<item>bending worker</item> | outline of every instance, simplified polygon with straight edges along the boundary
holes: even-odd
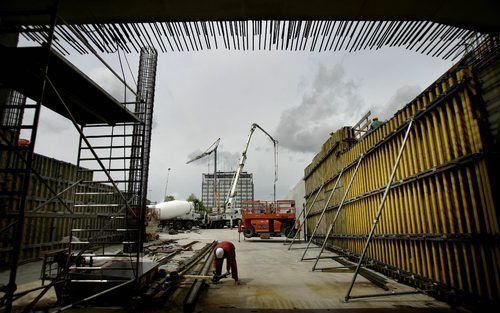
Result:
[[[226,277],[221,275],[223,263],[224,259],[226,259],[226,268],[228,273],[231,271],[232,277],[235,281],[235,284],[238,284],[238,276],[235,251],[235,246],[231,242],[223,241],[219,243],[214,247],[214,258],[213,265],[215,274],[213,280],[215,282],[219,280],[223,277]]]

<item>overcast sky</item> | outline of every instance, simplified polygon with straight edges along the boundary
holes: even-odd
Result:
[[[279,178],[277,186],[278,198],[283,196],[303,177],[303,171],[331,132],[345,125],[353,125],[369,110],[382,119],[387,118],[435,80],[451,66],[451,62],[425,56],[398,48],[387,48],[376,51],[363,51],[354,53],[257,51],[209,51],[159,54],[156,90],[148,198],[154,201],[162,201],[167,175],[167,168],[171,168],[168,191],[178,199],[185,199],[191,192],[201,198],[201,174],[213,170],[213,158],[206,158],[194,164],[185,165],[189,157],[204,150],[217,139],[221,138],[218,168],[225,171],[234,170],[248,134],[251,123],[258,123],[279,141]],[[77,133],[67,120],[44,108],[41,116],[39,136],[37,140],[36,152],[72,163],[76,163],[78,138]],[[255,198],[264,200],[272,198],[273,168],[272,143],[261,133],[256,131],[249,150],[245,170],[254,174]],[[72,54],[68,59],[104,87],[109,92],[122,100],[123,88],[94,56]],[[138,70],[138,54],[127,55],[135,78]],[[104,55],[107,61],[120,73],[118,55]],[[130,74],[126,73],[131,84]]]

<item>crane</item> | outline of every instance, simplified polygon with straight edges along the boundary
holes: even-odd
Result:
[[[275,176],[274,180],[273,201],[274,203],[276,200],[276,183],[278,179],[278,141],[273,138],[270,134],[257,124],[253,123],[251,126],[250,131],[239,162],[238,167],[233,179],[232,185],[225,204],[225,210],[227,209],[231,215],[230,222],[231,229],[233,226],[233,201],[236,194],[236,190],[240,175],[242,171],[246,161],[247,157],[247,151],[249,147],[251,139],[255,129],[259,129],[270,138],[273,143],[274,149],[274,172]]]
[[[214,195],[213,197],[214,201],[214,205],[216,205],[218,211],[219,209],[219,203],[217,195],[217,152],[218,146],[220,142],[220,138],[218,138],[214,143],[207,148],[204,152],[185,163],[188,164],[192,162],[200,159],[210,155],[210,154],[214,153],[214,187],[213,185]]]

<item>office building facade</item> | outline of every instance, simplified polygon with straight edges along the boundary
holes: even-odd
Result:
[[[202,174],[202,200],[206,208],[211,209],[217,207],[216,203],[218,198],[219,206],[222,207],[228,196],[235,173],[234,171],[230,172],[217,172],[216,183],[217,181],[217,192],[218,196],[214,197],[214,173],[206,173]],[[234,208],[241,208],[242,202],[247,200],[254,201],[254,194],[253,173],[242,172],[237,185],[236,196],[234,200]]]

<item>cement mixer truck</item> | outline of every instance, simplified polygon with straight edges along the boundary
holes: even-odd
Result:
[[[147,207],[154,210],[159,220],[159,226],[172,228],[176,230],[182,230],[180,229],[190,230],[193,226],[197,225],[200,220],[199,214],[195,212],[195,208],[193,202],[177,200],[172,200],[174,201],[163,202],[153,205]]]

